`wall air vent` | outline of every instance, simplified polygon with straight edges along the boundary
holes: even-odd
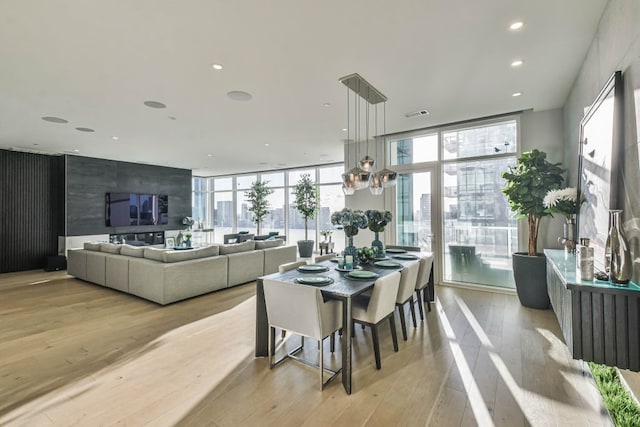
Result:
[[[428,110],[424,109],[420,110],[418,110],[413,112],[407,113],[405,115],[406,118],[416,117],[429,115],[430,114]]]

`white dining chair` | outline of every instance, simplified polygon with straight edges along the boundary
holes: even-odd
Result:
[[[410,303],[410,310],[412,317],[414,328],[417,327],[413,297],[420,264],[419,262],[413,262],[405,266],[401,271],[401,275],[399,287],[396,300],[396,306],[398,307],[400,318],[402,331],[404,340],[407,341],[407,332],[404,309],[404,305],[408,302]]]
[[[394,351],[398,352],[397,336],[394,315],[395,302],[398,291],[401,276],[399,272],[394,272],[376,280],[370,298],[364,297],[355,297],[352,304],[352,318],[354,322],[369,326],[371,327],[375,361],[377,369],[381,369],[381,362],[379,344],[378,326],[388,318],[390,325]]]
[[[317,263],[337,257],[335,253],[329,253],[331,254],[319,255],[315,256],[314,258],[314,262]]]
[[[335,300],[324,301],[319,288],[274,280],[264,279],[264,286],[265,301],[269,326],[269,337],[268,348],[270,369],[277,365],[289,357],[312,366],[317,366],[294,355],[303,349],[303,344],[287,354],[279,360],[274,363],[274,342],[275,328],[279,328],[304,337],[315,339],[319,344],[319,371],[321,390],[331,381],[335,378],[342,368],[335,371],[324,368],[323,345],[323,340],[342,327],[342,302]],[[328,380],[324,381],[325,371],[331,376]]]
[[[281,273],[295,269],[303,265],[307,265],[307,261],[303,260],[301,261],[296,261],[279,265],[278,269],[279,273]]]
[[[415,287],[415,291],[421,320],[424,320],[424,310],[423,308],[425,299],[426,297],[428,310],[431,311],[431,306],[429,284],[429,279],[431,274],[434,256],[433,253],[423,253],[419,263],[420,265]]]

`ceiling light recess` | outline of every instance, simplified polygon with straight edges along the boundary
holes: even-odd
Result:
[[[149,100],[151,101],[145,101],[144,104],[145,105],[148,107],[158,109],[162,109],[166,108],[166,105],[163,103],[157,101],[153,101]]]
[[[522,21],[516,21],[512,23],[509,28],[514,31],[523,28],[524,24],[524,22]]]
[[[518,60],[514,60],[511,64],[512,67],[519,67],[523,65],[524,61],[519,59]]]
[[[69,122],[65,119],[57,117],[49,116],[44,116],[46,117],[42,117],[41,119],[48,122],[60,124],[65,124]]]
[[[522,95],[522,92],[516,92],[512,94],[512,97],[518,97]]]
[[[237,101],[248,101],[252,99],[252,95],[250,93],[242,91],[231,91],[227,93],[227,96],[231,99]]]
[[[212,68],[216,70],[222,70],[223,68],[224,67],[220,64],[216,64],[218,63],[212,65]]]

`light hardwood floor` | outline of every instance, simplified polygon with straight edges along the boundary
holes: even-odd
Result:
[[[354,343],[354,394],[346,395],[339,380],[320,393],[316,370],[290,360],[270,371],[266,359],[254,359],[255,284],[248,284],[163,307],[128,295],[70,278],[64,273],[27,272],[0,275],[0,426],[97,426],[102,425],[159,426],[314,425],[359,426],[431,425],[436,426],[498,425],[503,426],[588,426],[611,425],[591,377],[584,373],[583,364],[570,358],[552,311],[529,310],[521,307],[515,296],[442,287],[438,287],[439,303],[416,329],[409,325],[409,341],[400,341],[400,352],[393,353],[388,326],[381,329],[382,370],[377,371],[373,360],[370,331],[357,328]],[[315,358],[315,345],[306,344],[306,357]],[[330,358],[326,342],[326,360],[339,364],[339,352]],[[290,337],[285,345],[293,344],[296,338]]]

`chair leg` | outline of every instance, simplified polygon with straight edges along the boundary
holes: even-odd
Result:
[[[268,345],[268,354],[269,368],[272,369],[273,367],[273,348],[275,332],[275,328],[274,328],[270,326],[269,328]]]
[[[330,349],[331,353],[334,353],[335,351],[335,332],[332,332],[331,336],[330,337]]]
[[[420,290],[416,290],[417,299],[417,303],[419,310],[420,318],[422,322],[424,319],[424,314],[422,298],[422,291]]]
[[[352,322],[351,327],[351,337],[352,339],[355,338],[355,322]]]
[[[286,335],[286,330],[281,330],[281,338],[284,339]]]
[[[377,370],[381,369],[380,352],[379,344],[378,329],[378,325],[376,324],[371,326],[373,344],[374,350],[374,354]]]
[[[427,304],[428,311],[431,312],[431,296],[430,298],[431,293],[430,286],[432,285],[427,285],[427,286],[423,292],[425,293]]]
[[[413,296],[412,294],[410,301],[409,299],[410,305],[410,310],[412,318],[414,329],[418,327],[417,326],[415,310],[413,298]]]
[[[389,320],[391,331],[393,346],[395,352],[398,352],[398,346],[397,333],[394,314],[393,312],[389,317]]]
[[[401,324],[401,327],[404,341],[407,341],[407,334],[405,316],[404,310],[404,306],[403,304],[399,304],[398,306]]]
[[[363,324],[361,324],[361,329],[364,330],[365,329],[365,325]]]
[[[319,369],[320,389],[322,392],[324,388],[323,373],[324,369],[323,360],[323,339],[319,340]]]

